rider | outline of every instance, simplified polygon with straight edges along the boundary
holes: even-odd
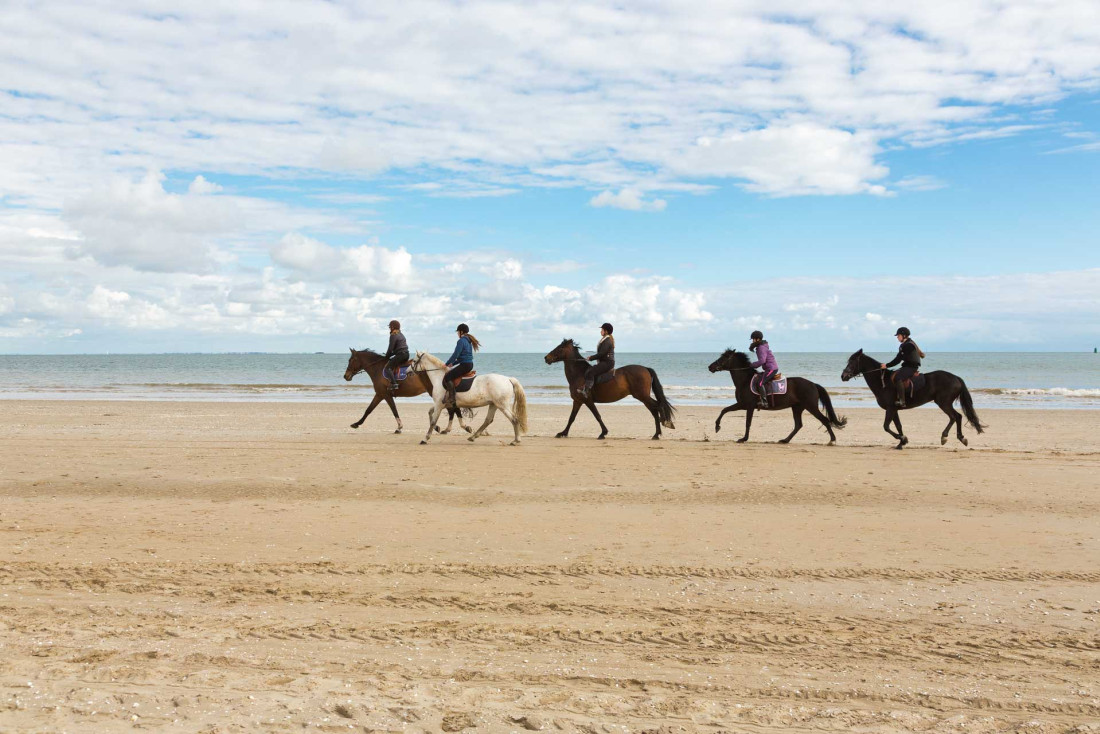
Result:
[[[612,324],[605,322],[600,328],[601,337],[595,354],[586,359],[597,361],[586,373],[585,384],[582,393],[583,397],[588,397],[592,391],[596,380],[599,376],[613,370],[615,365],[613,329]]]
[[[407,341],[401,330],[401,326],[398,320],[391,320],[388,325],[389,331],[389,342],[385,356],[388,361],[385,369],[389,370],[390,377],[389,390],[395,394],[399,388],[397,376],[398,367],[408,361],[410,357]]]
[[[444,378],[444,386],[447,392],[446,400],[453,407],[457,405],[454,381],[473,370],[473,358],[474,352],[480,350],[480,342],[469,331],[469,326],[462,322],[455,328],[459,338],[455,350],[446,363],[449,369]]]
[[[901,363],[901,367],[894,376],[897,395],[895,404],[902,408],[906,407],[906,399],[905,395],[906,383],[910,381],[919,370],[922,358],[926,356],[918,346],[910,337],[911,331],[905,326],[898,328],[895,335],[900,344],[898,352],[894,359],[887,363],[881,364],[880,368],[884,370]]]
[[[776,360],[770,348],[761,331],[757,330],[750,335],[751,341],[749,349],[756,353],[757,360],[749,366],[754,369],[763,366],[763,374],[759,383],[759,408],[764,409],[769,408],[766,393],[766,385],[774,379],[779,372]]]

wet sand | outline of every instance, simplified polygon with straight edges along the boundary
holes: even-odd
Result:
[[[767,731],[1100,732],[1100,454],[1095,411],[980,411],[991,428],[980,437],[966,426],[971,448],[938,442],[946,419],[933,407],[904,416],[911,447],[894,452],[878,411],[854,409],[836,447],[810,422],[789,447],[769,443],[790,431],[790,414],[757,417],[750,444],[736,445],[744,420],[734,413],[714,435],[716,408],[684,408],[666,441],[651,442],[652,421],[636,403],[603,409],[612,437],[595,442],[596,423],[582,415],[568,440],[553,439],[569,413],[565,407],[531,405],[531,435],[517,448],[503,419],[476,445],[452,434],[421,448],[426,406],[405,404],[406,434],[392,435],[393,418],[377,411],[358,432],[347,427],[363,407],[330,404],[0,401],[0,731],[129,731],[137,728],[191,731]]]

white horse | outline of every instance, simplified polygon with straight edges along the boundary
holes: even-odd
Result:
[[[485,422],[467,439],[472,442],[480,436],[493,421],[498,409],[512,424],[516,435],[511,445],[520,444],[520,435],[527,433],[527,420],[526,397],[522,385],[514,378],[496,374],[480,374],[475,377],[470,390],[456,394],[458,409],[476,408],[489,405]],[[443,382],[447,368],[444,362],[429,353],[418,351],[413,369],[424,373],[430,382],[434,405],[429,411],[429,425],[427,433],[421,444],[427,444],[442,413],[446,392]]]

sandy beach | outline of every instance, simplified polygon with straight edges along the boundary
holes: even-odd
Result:
[[[639,731],[1100,732],[1100,444],[1092,411],[983,411],[987,434],[964,427],[971,447],[938,443],[946,418],[934,407],[904,415],[911,446],[897,453],[876,410],[844,410],[851,422],[835,446],[810,422],[789,447],[773,444],[791,428],[789,412],[756,418],[750,444],[737,445],[744,419],[734,413],[714,435],[715,408],[684,408],[664,441],[648,441],[653,422],[637,403],[603,409],[612,436],[598,443],[595,421],[582,414],[568,440],[553,439],[569,409],[533,404],[530,436],[516,448],[502,419],[476,445],[455,434],[421,447],[427,406],[404,404],[405,434],[393,435],[392,417],[377,411],[358,432],[348,428],[363,406],[333,404],[5,401],[0,412],[0,731],[463,731]]]

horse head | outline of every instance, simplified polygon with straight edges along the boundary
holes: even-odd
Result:
[[[344,378],[347,381],[351,381],[355,374],[362,371],[359,365],[359,356],[354,348],[349,348],[351,354],[345,371]]]
[[[554,349],[544,356],[544,360],[548,365],[574,358],[575,352],[579,350],[579,346],[572,339],[566,338]]]
[[[732,348],[728,348],[715,361],[710,364],[708,368],[711,373],[715,373],[721,371],[730,371],[737,369],[748,368],[749,362],[747,355]]]
[[[861,364],[862,360],[866,359],[862,348],[850,356],[846,365],[841,374],[842,381],[846,382],[860,375],[865,371]]]

